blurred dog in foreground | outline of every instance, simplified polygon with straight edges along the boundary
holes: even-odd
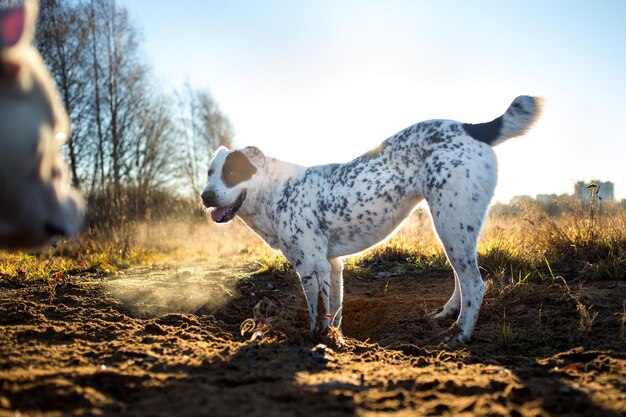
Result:
[[[54,237],[70,235],[78,231],[84,214],[84,204],[80,195],[69,186],[65,166],[61,156],[60,145],[69,135],[69,120],[54,83],[39,53],[31,44],[38,10],[36,0],[26,0],[22,6],[0,10],[0,248],[27,248],[44,244]]]

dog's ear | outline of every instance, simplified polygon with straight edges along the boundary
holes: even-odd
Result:
[[[227,155],[224,161],[222,168],[221,178],[225,185],[231,188],[237,186],[239,183],[250,180],[257,171],[257,168],[245,153],[241,150],[234,150]]]
[[[26,49],[32,42],[38,11],[38,5],[36,0],[25,0],[23,5],[0,10],[0,75],[14,76],[19,71],[22,64],[22,57]]]
[[[255,166],[259,167],[263,167],[265,163],[265,156],[262,151],[258,148],[254,146],[248,146],[240,150]]]
[[[15,46],[21,39],[24,33],[26,15],[25,6],[20,6],[0,11],[0,48],[3,50]]]
[[[213,151],[211,158],[211,160],[215,158],[220,152],[228,152],[229,150],[229,149],[225,147],[220,145],[220,146]]]

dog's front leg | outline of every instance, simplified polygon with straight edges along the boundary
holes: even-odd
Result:
[[[332,325],[340,330],[342,314],[343,294],[343,279],[342,275],[343,267],[343,261],[339,258],[329,259],[331,267],[330,280],[331,278],[330,308],[330,317],[332,321]]]
[[[326,259],[307,259],[294,263],[299,274],[309,310],[311,331],[317,336],[323,335],[328,330],[331,316],[330,305],[330,275],[331,267],[329,263]]]

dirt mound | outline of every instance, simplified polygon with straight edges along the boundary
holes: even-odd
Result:
[[[232,416],[310,416],[442,415],[543,416],[553,415],[616,416],[626,413],[626,346],[624,338],[624,281],[587,284],[569,292],[558,283],[488,292],[473,343],[456,349],[436,344],[437,336],[452,323],[429,320],[427,313],[443,305],[453,290],[452,278],[446,274],[426,274],[417,277],[351,278],[346,283],[344,322],[345,345],[334,348],[305,337],[308,317],[296,277],[244,276],[244,270],[217,270],[206,264],[184,269],[144,269],[128,272],[124,278],[86,281],[76,279],[56,285],[0,289],[0,415],[93,415],[180,416],[191,415]],[[260,301],[263,308],[258,314],[274,327],[267,337],[252,342],[240,333],[241,323],[250,318]],[[580,304],[589,314],[586,328]]]

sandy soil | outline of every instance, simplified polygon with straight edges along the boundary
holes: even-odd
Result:
[[[245,276],[245,270],[217,269],[205,263],[183,268],[148,268],[129,271],[123,277],[100,279],[77,278],[52,285],[0,289],[0,416],[113,415],[144,416],[405,416],[428,415],[457,416],[617,416],[626,414],[626,347],[623,324],[626,282],[600,282],[585,284],[570,282],[571,294],[560,283],[490,290],[471,344],[456,348],[436,345],[437,337],[452,321],[431,321],[425,313],[442,305],[453,290],[450,273],[398,276],[347,277],[344,325],[345,345],[313,342],[306,331],[307,315],[295,276]],[[241,323],[253,316],[266,337],[255,341],[240,334]],[[597,314],[590,329],[581,329],[581,304]]]

